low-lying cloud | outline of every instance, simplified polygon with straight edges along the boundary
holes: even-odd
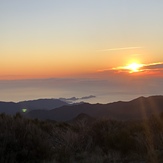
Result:
[[[92,95],[88,95],[90,96],[85,96],[80,98],[76,97],[66,98],[59,98],[60,100],[70,103],[82,100],[86,100],[94,98],[96,98],[96,96]]]
[[[157,70],[161,69],[159,70],[163,69],[163,62],[158,62],[158,63],[144,64],[142,68],[144,70],[151,70],[149,69],[153,70]]]
[[[137,74],[139,75],[143,74],[147,76],[153,74],[157,73],[158,76],[161,76],[159,75],[163,76],[163,62],[156,62],[156,63],[140,64],[140,67],[139,67],[137,72],[132,74]],[[110,74],[115,73],[123,73],[127,74],[131,72],[131,71],[129,67],[131,66],[122,66],[118,67],[110,68],[108,69],[98,70],[99,73],[106,73]]]

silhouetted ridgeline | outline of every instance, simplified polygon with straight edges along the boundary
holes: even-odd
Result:
[[[27,117],[32,118],[36,118],[44,120],[49,119],[49,120],[62,121],[69,121],[77,116],[82,113],[83,113],[95,118],[105,118],[119,120],[139,120],[147,118],[154,114],[154,115],[163,112],[163,96],[151,96],[151,97],[144,98],[146,97],[140,97],[131,101],[127,102],[123,102],[121,101],[112,103],[104,104],[93,104],[85,103],[69,105],[69,104],[60,100],[56,99],[43,99],[39,100],[27,101],[17,103],[7,102],[0,102],[0,111],[1,113],[12,114],[12,115],[16,113],[17,112],[22,112],[22,109],[25,108],[27,109],[27,113],[22,113]]]
[[[41,109],[48,110],[52,109],[66,105],[68,105],[68,103],[58,99],[38,99],[38,100],[22,101],[17,103],[11,102],[0,102],[0,113],[4,113],[13,115],[14,114],[18,112],[22,112],[22,109],[26,108],[28,113],[29,111],[34,110]]]
[[[153,114],[158,114],[162,112],[163,112],[163,96],[151,96],[151,97],[144,98],[146,97],[140,97],[131,101],[127,102],[120,102],[122,101],[106,104],[93,104],[85,103],[77,105],[68,106],[64,106],[50,110],[34,110],[28,113],[26,116],[32,118],[36,118],[45,120],[46,119],[54,120],[59,121],[68,121],[74,118],[80,114],[83,113],[96,118],[105,118],[119,120],[137,120],[144,119],[149,117]]]

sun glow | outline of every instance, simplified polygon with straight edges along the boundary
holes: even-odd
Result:
[[[127,66],[123,68],[130,70],[128,71],[130,71],[130,73],[138,72],[142,71],[139,69],[144,66],[141,64],[136,63],[132,63]]]

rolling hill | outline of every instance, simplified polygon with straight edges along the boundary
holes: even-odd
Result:
[[[143,119],[147,118],[153,114],[158,114],[162,112],[163,112],[163,96],[152,96],[148,97],[140,97],[131,101],[127,102],[120,101],[112,103],[104,104],[92,104],[86,103],[75,105],[67,106],[63,106],[55,109],[49,110],[33,110],[29,112],[26,116],[32,118],[36,118],[45,120],[46,119],[60,121],[68,121],[75,118],[77,116],[82,113],[83,113],[96,118],[107,118],[119,120],[136,120]]]
[[[11,102],[0,102],[0,113],[4,113],[12,115],[18,112],[22,112],[22,109],[25,108],[27,109],[27,112],[23,115],[30,118],[36,118],[44,120],[49,119],[49,120],[62,121],[69,121],[73,119],[79,115],[79,114],[83,114],[96,118],[106,118],[118,120],[137,120],[147,118],[153,114],[158,114],[162,112],[163,112],[163,96],[151,96],[149,97],[140,97],[136,99],[127,102],[121,101],[105,104],[96,104],[82,103],[70,105],[67,103],[61,100],[57,99],[42,99],[26,101],[22,101],[17,103]]]
[[[40,109],[49,110],[59,107],[66,105],[68,105],[68,103],[58,99],[36,99],[38,100],[23,101],[15,103],[13,102],[0,102],[0,113],[2,113],[11,114],[11,115],[16,113],[18,112],[22,112],[22,109],[27,109],[27,112],[34,110]]]

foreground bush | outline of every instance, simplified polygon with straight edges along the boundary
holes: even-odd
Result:
[[[26,162],[35,163],[39,162],[48,163],[96,163],[125,162],[147,162],[152,163],[163,162],[163,121],[162,117],[151,117],[150,119],[139,122],[122,122],[110,120],[94,120],[93,122],[89,123],[81,119],[80,121],[68,123],[62,122],[39,121],[39,120],[26,119],[19,114],[12,116],[1,114],[0,117],[0,163],[19,163]]]

